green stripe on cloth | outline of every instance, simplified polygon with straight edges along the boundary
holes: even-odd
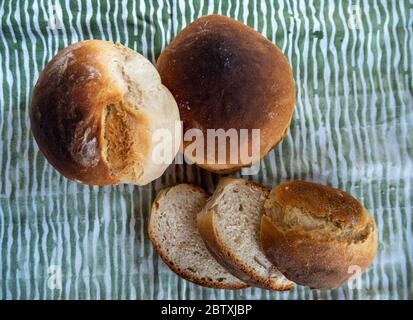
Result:
[[[2,0],[0,6],[0,213],[0,298],[9,299],[413,299],[413,223],[412,219],[413,149],[413,85],[412,80],[413,52],[413,11],[409,1],[235,1],[179,0],[161,1],[82,1],[60,0],[46,1]],[[28,114],[31,92],[43,67],[60,49],[76,41],[87,39],[104,39],[122,43],[141,53],[154,63],[162,48],[185,26],[199,16],[212,13],[221,13],[237,19],[255,28],[279,46],[292,64],[296,82],[297,103],[290,131],[284,140],[261,161],[261,170],[257,175],[249,177],[270,187],[285,179],[304,179],[328,184],[346,190],[360,199],[375,217],[379,228],[379,252],[373,265],[362,277],[360,289],[351,289],[347,286],[326,292],[314,291],[301,287],[282,293],[253,288],[237,291],[214,290],[197,286],[178,277],[165,266],[152,247],[146,233],[147,219],[151,204],[159,188],[181,182],[189,182],[201,185],[212,191],[220,177],[193,166],[172,165],[161,178],[144,187],[125,185],[106,187],[85,186],[69,181],[53,170],[39,151],[30,132]],[[61,270],[62,289],[50,289],[48,283],[53,266]],[[61,29],[50,28],[51,18],[57,12],[62,12]]]

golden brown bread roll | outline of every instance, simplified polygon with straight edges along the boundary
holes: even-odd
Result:
[[[47,64],[34,89],[30,111],[31,129],[40,149],[51,164],[62,174],[68,178],[87,184],[100,185],[123,183],[145,184],[160,176],[172,161],[179,147],[180,141],[180,132],[175,136],[175,126],[179,126],[179,113],[175,100],[167,88],[163,86],[155,67],[144,57],[132,50],[119,44],[97,40],[74,43],[61,51]],[[165,160],[156,159],[155,152],[162,141],[152,141],[153,134],[160,128],[169,130],[174,140],[168,144],[169,150],[165,150]]]
[[[225,173],[237,170],[260,159],[284,137],[289,126],[294,109],[295,97],[292,70],[281,50],[252,28],[230,18],[220,15],[210,15],[200,18],[183,29],[162,52],[157,62],[157,66],[163,82],[173,94],[178,104],[185,133],[194,128],[201,130],[204,136],[207,137],[207,129],[222,129],[226,131],[232,128],[237,129],[239,146],[233,162],[230,158],[229,141],[224,142],[228,157],[221,163],[217,163],[218,142],[207,147],[216,149],[209,158],[206,142],[202,156],[188,148],[192,141],[184,141],[185,156],[202,167],[214,172]],[[242,152],[240,144],[245,146],[244,150],[252,150],[252,129],[260,129],[260,144],[253,160],[246,158],[246,152]],[[241,143],[240,129],[249,129],[249,138],[247,142]]]
[[[261,240],[264,251],[269,260],[290,280],[314,289],[329,289],[338,287],[345,283],[357,271],[363,271],[371,264],[376,254],[377,246],[377,229],[374,219],[360,203],[348,193],[329,187],[313,183],[301,181],[289,181],[281,184],[273,189],[265,205],[266,214],[261,219]]]

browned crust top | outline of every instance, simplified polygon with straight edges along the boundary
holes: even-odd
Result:
[[[349,227],[357,229],[364,228],[369,221],[370,216],[366,212],[364,208],[358,200],[348,193],[338,189],[315,183],[304,181],[296,180],[284,182],[279,185],[272,190],[269,200],[269,205],[274,202],[283,208],[292,207],[302,209],[316,218],[325,218],[337,224],[341,227]]]
[[[237,21],[221,15],[209,15],[198,19],[180,32],[177,36],[163,51],[158,60],[157,66],[164,84],[170,89],[178,104],[185,131],[194,127],[202,130],[205,136],[207,129],[261,129],[261,154],[263,155],[282,138],[289,124],[294,108],[295,99],[292,72],[290,65],[281,50],[253,29]]]

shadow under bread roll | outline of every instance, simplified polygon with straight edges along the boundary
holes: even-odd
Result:
[[[377,229],[374,219],[360,203],[351,195],[343,191],[318,184],[302,181],[292,181],[282,183],[273,189],[265,204],[265,213],[262,217],[261,224],[261,241],[263,249],[268,259],[290,280],[313,289],[332,289],[342,285],[357,273],[365,270],[373,262],[377,249]]]
[[[181,131],[179,113],[175,100],[167,88],[163,86],[156,68],[143,56],[124,46],[107,41],[89,40],[72,44],[61,51],[47,64],[34,89],[30,110],[30,119],[32,131],[40,150],[54,167],[67,178],[86,184],[101,185],[128,183],[143,185],[159,177],[173,160],[179,148]],[[153,137],[158,129],[170,131],[171,141],[165,143],[164,158],[160,159],[155,156],[156,148],[163,148],[162,141],[154,141]]]

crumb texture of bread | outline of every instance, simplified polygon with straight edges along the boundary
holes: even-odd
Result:
[[[221,178],[216,191],[198,218],[198,227],[210,250],[225,267],[238,277],[252,285],[275,290],[286,290],[292,287],[293,283],[284,277],[266,257],[261,247],[260,236],[260,227],[261,217],[264,212],[264,205],[269,192],[266,188],[241,179]]]
[[[274,188],[265,204],[265,214],[262,219],[261,226],[261,237],[262,245],[267,256],[272,263],[276,264],[280,271],[294,282],[316,289],[329,289],[338,287],[345,283],[353,274],[355,268],[363,272],[372,262],[377,252],[377,229],[374,219],[360,203],[351,195],[343,191],[322,185],[304,181],[287,181]]]
[[[156,68],[144,57],[131,49],[108,41],[94,40],[87,40],[70,45],[61,51],[47,64],[34,89],[30,110],[31,129],[40,149],[50,163],[66,177],[83,183],[101,185],[123,183],[146,184],[160,176],[172,161],[179,147],[180,139],[174,131],[179,122],[179,113],[175,100],[167,88],[163,86]],[[170,130],[173,141],[167,144],[170,151],[164,161],[154,161],[152,150],[158,146],[151,138],[156,129]]]
[[[160,192],[153,205],[148,227],[150,238],[156,249],[163,260],[174,272],[188,280],[201,285],[214,288],[237,289],[248,287],[246,284],[225,270],[211,255],[207,249],[198,231],[196,223],[196,214],[201,211],[209,196],[205,191],[198,187],[187,184],[180,184]]]

